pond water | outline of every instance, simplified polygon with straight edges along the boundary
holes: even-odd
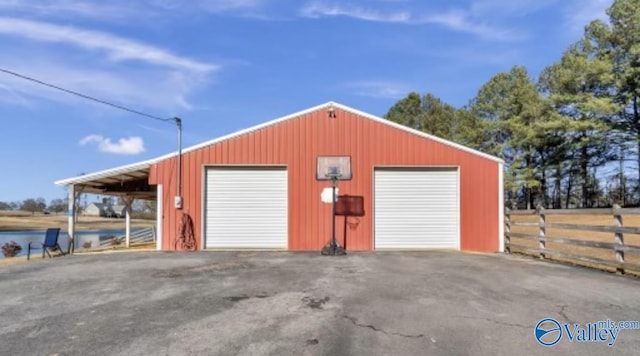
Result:
[[[44,230],[39,231],[0,231],[0,247],[10,241],[14,241],[22,247],[22,251],[17,256],[27,255],[27,247],[30,242],[38,242],[36,245],[37,249],[32,249],[31,253],[37,255],[42,253],[41,247],[40,243],[44,242],[45,232]],[[76,247],[82,247],[85,243],[90,242],[93,248],[100,246],[100,241],[108,239],[114,236],[123,236],[125,233],[125,229],[110,229],[106,230],[76,231]],[[68,232],[61,230],[58,241],[65,253],[68,247],[69,239]],[[0,251],[0,259],[5,258]],[[132,233],[139,229],[131,229]]]

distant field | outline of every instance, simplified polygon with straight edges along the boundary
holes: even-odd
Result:
[[[23,211],[3,210],[0,210],[0,217],[15,217],[26,216],[30,216],[34,215],[31,212]],[[37,211],[37,213],[35,213],[36,216],[41,215],[45,215]]]
[[[0,211],[0,231],[42,230],[48,228],[54,228],[58,227],[64,230],[67,230],[68,219],[66,214],[57,214],[45,215],[41,213],[37,213],[33,216],[31,212],[18,211]],[[125,219],[117,219],[87,216],[80,216],[75,229],[79,230],[114,229],[123,229],[125,225]],[[151,220],[131,219],[132,227],[139,228],[151,227],[155,225],[155,221]]]
[[[588,225],[593,225],[614,226],[614,219],[612,215],[550,215],[546,216],[546,223],[558,223]],[[580,255],[615,261],[615,254],[613,250],[547,242],[546,247],[548,249]],[[555,237],[560,237],[584,240],[607,242],[614,243],[614,234],[609,232],[597,232],[546,228],[546,236]],[[539,227],[527,226],[511,226],[511,232],[539,235]],[[511,243],[535,249],[539,249],[539,243],[528,239],[512,237]],[[511,222],[539,222],[539,215],[534,214],[530,215],[511,215]],[[640,227],[640,215],[623,216],[623,223],[625,227]],[[632,245],[640,247],[640,235],[636,234],[628,234],[624,233],[624,245]],[[640,265],[640,254],[627,252],[625,254],[625,262]],[[609,270],[613,268],[603,268]],[[519,250],[513,249],[514,252]]]

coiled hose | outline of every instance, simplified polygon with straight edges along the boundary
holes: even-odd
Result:
[[[193,221],[188,213],[183,213],[182,217],[180,221],[178,232],[178,237],[175,244],[174,249],[178,251],[178,243],[181,250],[193,251],[197,250],[197,245],[194,233],[193,225]]]

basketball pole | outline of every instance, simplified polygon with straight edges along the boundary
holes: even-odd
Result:
[[[321,254],[325,256],[331,256],[346,255],[346,250],[339,245],[336,238],[336,228],[337,202],[338,180],[351,180],[350,160],[350,156],[318,156],[317,160],[316,179],[319,181],[331,181],[331,190],[329,191],[332,196],[331,202],[327,201],[324,197],[327,187],[324,188],[321,197],[323,202],[327,203],[331,203],[331,233],[330,240],[322,247]]]
[[[336,198],[335,196],[337,181],[338,176],[333,176],[332,179],[332,252],[334,256],[336,255],[337,245],[336,241],[335,220],[335,202]]]

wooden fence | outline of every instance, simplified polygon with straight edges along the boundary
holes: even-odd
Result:
[[[625,244],[624,234],[640,234],[640,227],[624,227],[623,222],[623,215],[640,215],[640,208],[622,208],[615,206],[610,209],[551,209],[547,210],[541,207],[535,210],[513,210],[505,209],[505,249],[506,253],[517,252],[536,255],[542,259],[546,258],[568,260],[575,263],[598,267],[604,266],[614,268],[620,274],[630,271],[640,272],[640,265],[625,262],[625,253],[640,253],[640,246]],[[612,216],[612,225],[593,225],[558,223],[547,223],[547,217],[553,215],[607,215]],[[611,259],[591,257],[565,251],[561,251],[547,248],[547,242],[599,249],[611,250]],[[553,229],[572,230],[611,233],[611,242],[589,240],[573,237],[551,236],[547,235],[547,229]],[[512,243],[511,238],[521,238],[538,242],[538,249]],[[538,234],[532,234],[512,232],[512,228],[516,226],[538,227]],[[538,223],[532,222],[514,221],[513,216],[535,215],[539,217]]]

